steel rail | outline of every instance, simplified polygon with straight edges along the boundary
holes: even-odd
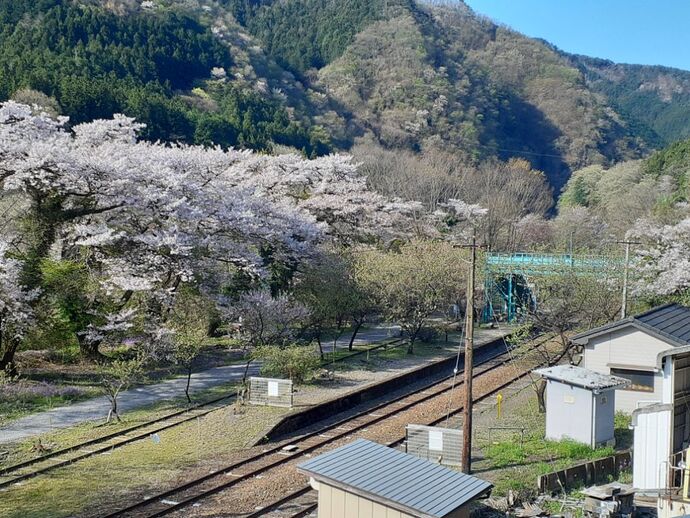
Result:
[[[0,469],[0,477],[5,477],[19,470],[86,448],[112,440],[174,418],[237,396],[233,393],[162,416],[116,432],[51,452],[47,454]],[[130,437],[118,442],[96,450],[91,450],[72,458],[63,460],[32,472],[23,474],[4,481],[0,481],[0,488],[5,487],[20,481],[40,475],[56,468],[65,466],[77,461],[145,438],[151,434],[156,433],[195,419],[226,406],[222,405],[182,419],[170,424]]]
[[[210,400],[139,424],[131,427],[45,454],[4,468],[0,468],[0,478],[5,478],[11,474],[37,464],[43,463],[90,447],[98,445],[155,425],[225,400],[235,398],[237,392],[232,392],[231,394]],[[224,408],[229,405],[222,405],[195,414],[166,425],[146,431],[94,450],[90,449],[81,454],[61,460],[44,467],[4,480],[0,480],[0,488],[4,488],[19,482],[42,475],[55,469],[63,467],[98,454],[101,454],[137,441],[145,439],[151,435],[197,419],[217,410]],[[341,357],[322,364],[325,366],[335,364],[372,351],[397,347],[405,343],[405,338],[396,338],[376,346]]]
[[[297,490],[267,505],[261,509],[249,514],[243,516],[243,518],[260,518],[290,502],[295,500],[315,490],[309,485],[305,485]],[[516,382],[528,376],[531,370],[513,377],[486,393],[473,400],[474,404],[480,402]],[[448,416],[444,416],[426,423],[426,426],[434,426],[447,420],[448,417],[452,417],[457,415],[464,410],[464,404],[449,412]],[[314,503],[306,506],[295,513],[289,515],[289,518],[301,518],[308,515],[313,512],[318,508],[318,504]],[[395,447],[401,444],[406,440],[406,436],[401,437],[386,444],[389,447]],[[542,342],[529,350],[534,349],[544,343]],[[484,370],[481,374],[489,371]]]
[[[423,403],[445,393],[454,387],[445,386],[434,392],[394,408],[386,414],[372,414],[380,409],[399,403],[403,400],[423,393],[434,387],[440,387],[453,378],[452,374],[426,384],[415,390],[381,403],[373,407],[296,438],[293,443],[301,443],[364,417],[373,417],[346,430],[326,437],[315,444],[300,448],[297,452],[290,454],[283,452],[279,458],[241,475],[234,475],[232,471],[249,464],[260,461],[283,450],[285,444],[281,443],[274,447],[213,472],[185,483],[106,515],[105,518],[112,518],[134,514],[133,516],[145,516],[149,518],[164,516],[187,506],[197,501],[230,488],[245,480],[252,478],[268,470],[290,461],[299,455],[315,450],[364,428],[389,418],[398,413]],[[231,475],[233,479],[207,489],[199,491],[176,502],[171,498],[214,479]],[[502,338],[480,347],[478,351],[486,351],[492,344],[502,350],[485,359],[477,365],[484,365],[508,353],[510,349]],[[477,377],[514,359],[510,357],[477,373]],[[149,514],[138,512],[151,506],[165,506]]]

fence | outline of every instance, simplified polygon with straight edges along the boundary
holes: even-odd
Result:
[[[452,466],[457,466],[461,465],[462,447],[462,431],[460,430],[411,424],[406,427],[407,442],[406,440],[406,451],[411,454],[440,464]]]
[[[616,454],[612,456],[587,462],[554,472],[539,476],[537,482],[539,492],[544,493],[559,492],[609,481],[610,476],[618,476],[621,471],[630,467],[632,462],[630,450]]]
[[[293,384],[291,380],[267,378],[255,377],[250,377],[249,403],[256,405],[263,405],[292,408],[293,404]]]

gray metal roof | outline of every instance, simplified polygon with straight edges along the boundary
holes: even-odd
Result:
[[[675,347],[690,345],[690,308],[674,303],[656,307],[644,313],[614,322],[576,335],[572,339],[573,343],[586,344],[592,338],[627,326],[631,326],[658,338]]]
[[[349,444],[314,458],[298,466],[298,470],[316,479],[354,493],[415,516],[441,518],[474,499],[489,492],[493,485],[483,480],[452,470],[434,463],[364,439],[359,439]]]
[[[559,381],[572,385],[588,389],[597,390],[619,388],[628,385],[630,381],[623,378],[604,374],[580,367],[571,365],[559,365],[535,370],[534,373],[538,374],[548,379]]]

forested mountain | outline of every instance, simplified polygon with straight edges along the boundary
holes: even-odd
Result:
[[[571,56],[572,62],[579,67],[585,76],[588,85],[592,90],[605,96],[609,103],[626,121],[633,130],[653,144],[666,145],[690,135],[690,72],[666,67],[618,64],[605,60],[581,56]]]
[[[271,150],[283,144],[313,156],[350,148],[357,143],[424,154],[440,150],[461,156],[468,164],[520,156],[545,173],[557,192],[574,169],[645,156],[649,151],[690,133],[690,73],[659,68],[622,65],[562,53],[546,42],[532,39],[476,15],[462,1],[425,3],[407,0],[0,0],[0,97],[39,102],[79,122],[121,111],[147,123],[146,138]]]
[[[133,11],[115,12],[97,3],[79,3],[66,0],[5,0],[0,3],[0,96],[4,99],[14,96],[23,101],[41,101],[35,90],[54,98],[56,111],[63,113],[76,123],[109,116],[118,112],[133,116],[147,124],[144,137],[154,140],[178,140],[203,144],[236,145],[264,149],[272,142],[294,146],[310,154],[322,154],[331,148],[319,141],[318,134],[310,135],[310,123],[291,119],[285,107],[277,100],[236,82],[225,81],[225,72],[236,60],[226,44],[189,9],[167,9],[156,12],[143,11],[137,2]],[[218,76],[211,82],[213,68]]]
[[[690,197],[690,140],[683,140],[655,152],[645,159],[621,162],[609,168],[598,165],[589,166],[574,172],[565,187],[559,202],[560,209],[585,208],[621,238],[640,219],[651,218],[664,223],[676,222],[686,214]]]

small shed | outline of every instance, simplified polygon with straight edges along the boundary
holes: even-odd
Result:
[[[446,468],[434,463],[364,439],[359,439],[349,444],[314,458],[298,466],[298,471],[309,476],[311,485],[318,491],[318,518],[406,518],[413,517],[436,518],[465,518],[469,516],[469,502],[489,494],[493,486],[484,480]]]
[[[580,367],[569,365],[560,365],[533,371],[546,379],[546,439],[559,440],[568,438],[589,445],[593,448],[602,445],[614,445],[614,435],[615,390],[626,386],[630,383],[627,379],[603,374]]]

